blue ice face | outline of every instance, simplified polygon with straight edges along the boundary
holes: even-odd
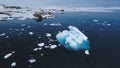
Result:
[[[72,26],[67,27],[69,28],[69,32],[68,30],[64,30],[63,32],[59,32],[56,36],[57,39],[60,44],[64,47],[69,50],[77,51],[82,50],[89,50],[90,48],[89,42],[87,37],[77,28]]]

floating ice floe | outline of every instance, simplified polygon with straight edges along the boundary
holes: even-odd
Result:
[[[11,63],[11,67],[15,67],[16,66],[16,62],[12,62],[14,63]]]
[[[29,62],[32,63],[36,62],[36,59],[30,59]]]
[[[71,26],[67,27],[69,28],[69,32],[68,30],[64,30],[63,32],[59,32],[56,36],[57,39],[60,44],[66,48],[70,50],[77,51],[84,50],[89,50],[90,48],[89,40],[88,39],[78,28]],[[88,51],[88,52],[89,52],[90,51]]]
[[[47,23],[42,24],[45,25],[47,25]]]
[[[101,24],[104,26],[111,26],[111,24],[106,21],[105,21]]]
[[[88,55],[90,55],[89,50],[85,50],[85,54]]]
[[[32,26],[27,26],[27,28],[30,28]]]
[[[112,24],[107,24],[105,25],[110,26]]]
[[[27,25],[23,24],[21,26],[23,27]]]
[[[46,44],[43,43],[38,43],[38,46],[42,47]]]
[[[56,23],[51,23],[50,26],[61,26],[61,24],[59,23],[54,22]]]
[[[58,46],[56,45],[52,45],[51,44],[50,49],[54,49]]]
[[[29,35],[33,35],[34,33],[33,32],[29,32]]]
[[[7,34],[3,33],[1,34],[0,35],[1,36],[5,36]]]
[[[4,56],[4,59],[6,59],[12,56],[12,54],[16,53],[14,51],[11,53],[9,53]]]
[[[34,48],[33,51],[43,50],[41,49],[43,48],[38,47],[40,48]]]
[[[41,53],[41,57],[42,56],[45,54]]]
[[[53,36],[49,33],[46,33],[47,38],[48,37],[49,37]]]
[[[99,22],[99,20],[94,19],[93,22]]]

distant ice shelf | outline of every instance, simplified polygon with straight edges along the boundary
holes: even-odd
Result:
[[[57,39],[60,44],[64,47],[69,50],[76,51],[84,50],[87,52],[84,53],[88,55],[89,53],[90,46],[89,41],[87,37],[88,36],[86,36],[77,28],[73,26],[69,26],[69,28],[68,26],[69,30],[65,30],[61,32],[59,32],[56,36]],[[86,51],[86,50],[87,50],[88,51]]]

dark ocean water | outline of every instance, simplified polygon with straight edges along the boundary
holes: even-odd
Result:
[[[101,13],[95,12],[66,12],[63,14],[55,14],[55,18],[53,19],[45,19],[40,22],[36,22],[34,19],[18,20],[0,21],[0,34],[5,33],[5,35],[4,36],[0,36],[0,68],[12,68],[11,66],[12,61],[13,62],[16,62],[16,66],[14,67],[13,68],[120,68],[120,21],[120,12],[118,11],[114,12],[99,12]],[[54,49],[49,49],[43,48],[43,50],[37,51],[33,51],[34,48],[36,48],[38,43],[45,43],[45,45],[48,45],[49,43],[49,38],[46,37],[46,33],[51,33],[52,35],[51,39],[56,40],[56,38],[55,37],[58,32],[69,28],[66,27],[71,26],[69,25],[75,26],[83,32],[89,39],[91,47],[89,56],[86,56],[83,51],[77,52],[73,52],[69,51],[62,47],[58,47]],[[7,59],[4,59],[4,56],[12,51],[16,51],[15,52],[12,56]],[[61,24],[61,26],[52,26],[48,24],[55,23],[56,22]],[[27,60],[31,59],[32,58],[36,59],[36,61],[35,63],[31,63]],[[54,42],[50,42],[50,44],[54,44],[58,45],[58,42],[56,41],[52,41]],[[31,35],[29,34],[29,32],[33,32],[35,34]],[[47,25],[44,25],[44,23],[47,23]],[[42,57],[41,54],[44,54]]]

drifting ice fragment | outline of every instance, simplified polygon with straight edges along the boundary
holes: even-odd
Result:
[[[6,59],[12,56],[13,53],[16,53],[14,51],[11,53],[9,53],[4,56],[4,59]]]
[[[1,36],[5,36],[7,34],[3,33],[1,34],[0,35]]]
[[[30,59],[29,62],[32,63],[36,62],[36,59]]]
[[[99,20],[94,19],[93,22],[99,22]]]
[[[50,49],[54,49],[58,46],[56,45],[52,45],[51,44]]]
[[[90,48],[89,42],[87,37],[77,28],[72,26],[67,27],[69,28],[69,32],[68,30],[64,30],[63,32],[59,32],[56,36],[57,39],[60,44],[66,48],[70,50],[76,51],[83,50],[89,50]]]
[[[47,38],[48,37],[49,37],[53,36],[49,33],[46,33]]]
[[[16,66],[16,62],[12,62],[14,63],[11,63],[11,67],[15,67]]]
[[[43,43],[38,43],[38,46],[42,47],[46,44]]]
[[[85,50],[85,54],[87,55],[91,54],[89,52],[89,50]]]
[[[4,56],[4,59],[6,59],[10,57],[11,55],[12,57],[12,53],[8,53],[8,54]]]
[[[29,32],[29,35],[33,35],[34,33],[33,32]]]

